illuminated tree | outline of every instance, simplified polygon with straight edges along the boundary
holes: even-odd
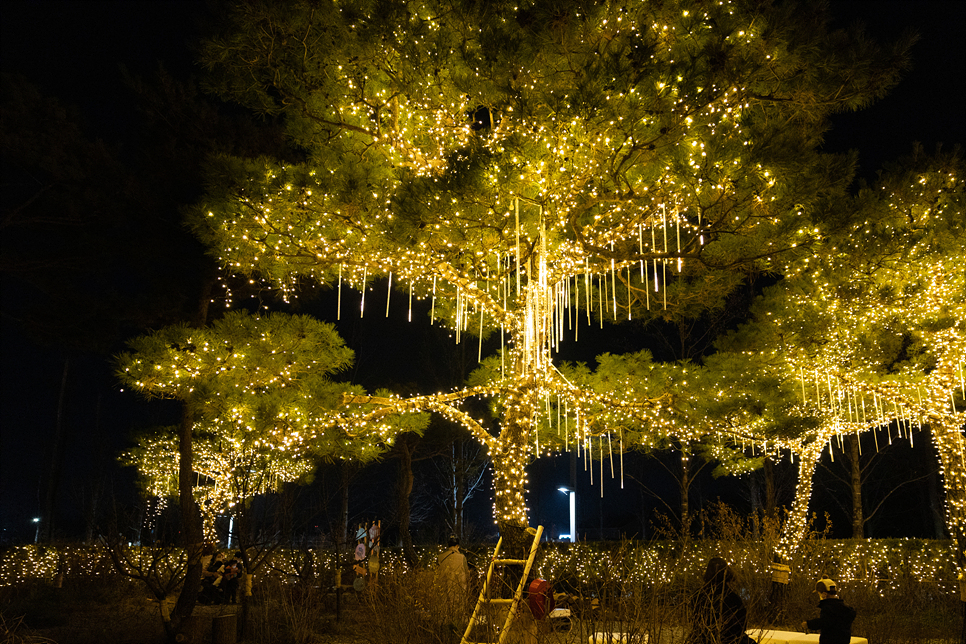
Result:
[[[226,431],[221,426],[213,430],[196,423],[193,442],[194,498],[201,509],[204,522],[204,533],[209,541],[216,541],[215,520],[218,515],[235,514],[237,506],[260,494],[276,492],[283,484],[303,480],[315,471],[316,459],[306,454],[294,456],[263,442],[247,427],[236,425]],[[162,499],[162,506],[167,499],[178,495],[178,470],[179,444],[177,427],[169,427],[137,438],[137,446],[121,455],[123,464],[137,467],[143,490],[150,496]]]
[[[917,149],[913,156],[883,174],[873,194],[864,195],[879,216],[875,225],[868,225],[865,231],[881,257],[869,272],[864,318],[877,326],[883,346],[894,347],[895,356],[872,391],[882,399],[880,408],[886,420],[908,431],[927,423],[939,456],[946,494],[947,527],[956,547],[960,568],[966,570],[966,442],[962,434],[966,425],[966,388],[963,375],[966,360],[966,243],[966,168],[959,154],[928,157]]]
[[[804,532],[814,464],[826,445],[843,449],[843,436],[883,428],[914,440],[916,430],[928,424],[940,459],[946,487],[948,528],[962,558],[964,543],[964,439],[963,369],[966,358],[966,337],[963,329],[966,282],[962,268],[966,255],[966,199],[961,158],[957,156],[927,158],[920,155],[882,174],[878,185],[841,204],[843,227],[831,233],[816,252],[784,270],[786,277],[755,306],[753,323],[744,330],[745,337],[728,348],[753,354],[758,365],[746,378],[765,370],[797,394],[799,414],[817,419],[821,425],[796,439],[776,443],[775,448],[795,451],[801,463],[796,505],[782,540],[783,557],[794,551]]]
[[[581,2],[480,3],[430,0],[392,3],[253,2],[236,6],[222,35],[209,41],[203,53],[215,91],[263,112],[283,116],[293,143],[304,156],[301,163],[223,157],[213,164],[210,193],[194,218],[194,228],[225,267],[294,293],[303,279],[362,290],[362,311],[373,311],[372,280],[383,277],[402,298],[430,298],[431,320],[448,324],[458,336],[500,337],[500,349],[485,379],[457,391],[399,399],[354,398],[386,406],[385,412],[435,411],[463,424],[490,452],[494,468],[497,523],[512,542],[527,524],[525,467],[529,459],[550,449],[576,444],[633,442],[654,431],[667,432],[669,399],[641,397],[641,388],[603,393],[577,388],[553,366],[554,351],[584,315],[594,323],[615,322],[647,309],[667,315],[720,303],[748,271],[764,270],[785,250],[810,244],[818,233],[811,206],[845,187],[851,175],[850,162],[815,152],[829,113],[863,106],[894,84],[903,48],[884,58],[864,39],[826,31],[823,10],[743,0],[719,3]],[[491,397],[500,412],[499,428],[483,426],[458,407],[468,397]],[[620,437],[608,425],[632,417],[642,431]]]
[[[230,511],[238,503],[310,474],[319,458],[347,458],[366,461],[381,455],[399,432],[423,430],[426,416],[409,416],[359,424],[358,415],[338,410],[343,392],[364,393],[360,388],[331,381],[330,376],[351,364],[352,354],[330,325],[309,317],[271,313],[257,318],[244,311],[229,312],[207,328],[169,327],[130,342],[132,350],[118,358],[119,376],[125,384],[150,397],[179,399],[191,408],[194,438],[193,475],[198,481],[193,494],[207,517],[206,526],[210,534],[216,514]],[[174,431],[144,436],[138,447],[127,454],[124,460],[137,466],[147,491],[162,498],[178,490],[178,436]]]

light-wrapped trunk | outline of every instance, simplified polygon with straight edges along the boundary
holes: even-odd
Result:
[[[512,558],[522,558],[528,544],[525,531],[528,526],[527,508],[525,499],[526,489],[526,467],[529,456],[526,437],[529,432],[529,419],[508,416],[504,418],[505,424],[501,432],[498,453],[491,455],[494,470],[495,516],[503,542],[503,552]]]
[[[782,530],[782,535],[777,550],[778,556],[785,562],[789,562],[800,546],[806,534],[808,523],[808,509],[811,497],[814,473],[825,445],[824,441],[816,441],[803,447],[802,451],[798,455],[798,477],[795,498],[787,520]]]
[[[963,436],[961,419],[955,416],[945,416],[941,421],[932,425],[932,436],[940,461],[946,498],[945,508],[946,512],[946,526],[957,553],[957,562],[961,572],[966,570],[966,441]]]

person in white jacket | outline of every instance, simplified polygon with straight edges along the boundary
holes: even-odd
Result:
[[[458,537],[451,535],[448,541],[448,547],[437,558],[436,583],[439,590],[443,595],[441,604],[444,610],[444,620],[454,629],[464,612],[467,604],[468,592],[469,572],[466,557],[460,551],[460,543]]]

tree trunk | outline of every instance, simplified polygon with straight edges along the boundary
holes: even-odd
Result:
[[[336,551],[335,573],[337,586],[347,582],[342,577],[343,568],[348,561],[347,549],[349,542],[347,538],[348,534],[350,481],[352,477],[351,469],[352,465],[349,461],[342,460],[339,466],[339,494],[340,504],[337,518],[333,527],[333,539]]]
[[[765,484],[765,498],[764,511],[767,518],[774,520],[777,518],[777,498],[775,480],[775,472],[774,463],[771,458],[766,456],[763,461],[763,465]]]
[[[963,437],[960,424],[955,417],[946,416],[931,427],[934,444],[939,455],[943,474],[943,482],[946,495],[946,524],[949,535],[953,542],[957,556],[957,564],[960,571],[966,570],[966,517],[963,510],[966,505],[966,444]]]
[[[197,601],[202,575],[202,557],[204,538],[200,508],[196,504],[193,494],[194,473],[193,466],[193,438],[194,410],[190,399],[182,401],[182,415],[179,431],[179,499],[184,547],[187,555],[187,566],[183,585],[171,615],[171,621],[165,625],[168,638],[173,641],[191,617]],[[201,327],[207,324],[208,310],[212,289],[217,279],[217,267],[211,262],[206,262],[200,286],[195,325]]]
[[[94,470],[90,494],[85,511],[85,520],[86,526],[85,543],[89,545],[94,543],[94,535],[98,520],[98,514],[100,510],[100,503],[104,488],[107,451],[104,428],[102,421],[102,411],[103,393],[98,393],[95,410],[94,443]],[[140,540],[143,544],[143,536]]]
[[[688,453],[682,448],[680,458],[681,471],[680,486],[680,492],[681,502],[680,506],[681,516],[681,527],[683,535],[689,535],[691,521],[689,507],[689,489],[691,484],[690,477],[690,459]]]
[[[526,501],[526,467],[529,456],[529,441],[531,437],[531,421],[535,405],[529,388],[511,392],[508,398],[498,445],[492,457],[495,499],[494,507],[498,526],[502,540],[501,555],[511,559],[526,559],[532,539],[526,531],[528,527],[528,519]],[[520,578],[515,566],[507,569],[506,586],[513,589]]]
[[[347,461],[343,461],[340,470],[341,481],[340,490],[340,502],[339,519],[336,527],[338,543],[342,544],[344,548],[348,546],[351,540],[349,537],[349,519],[350,485],[352,477],[352,464]]]
[[[414,548],[410,529],[411,517],[411,511],[410,496],[412,492],[414,480],[412,465],[412,456],[417,438],[413,436],[403,436],[398,439],[396,444],[399,452],[399,465],[397,483],[397,504],[399,515],[399,528],[404,554],[409,564],[414,567],[419,560]]]
[[[38,532],[38,540],[42,542],[50,542],[53,538],[55,526],[56,500],[63,467],[65,432],[65,404],[70,360],[68,356],[64,361],[55,420],[54,434],[51,444],[51,454],[50,467],[44,493],[44,499],[40,517],[40,524]]]
[[[192,431],[194,420],[193,412],[189,401],[184,401],[182,409],[182,416],[179,432],[179,499],[181,514],[182,531],[188,560],[184,584],[173,611],[167,633],[172,638],[180,631],[187,618],[191,616],[197,600],[202,574],[202,560],[203,537],[200,513],[193,497],[193,468]]]
[[[789,564],[804,538],[808,524],[808,508],[811,495],[814,474],[825,443],[818,441],[809,445],[805,445],[798,457],[799,472],[794,503],[782,531],[781,537],[773,557],[774,563],[780,566]],[[785,619],[787,599],[788,577],[779,573],[773,566],[771,589],[767,614],[770,623],[777,623]]]
[[[783,530],[778,550],[778,554],[784,562],[790,561],[793,555],[798,549],[805,536],[808,524],[808,509],[811,497],[813,478],[819,459],[824,448],[824,443],[814,444],[805,447],[798,456],[799,471],[794,502]]]
[[[863,511],[861,465],[859,451],[859,436],[851,434],[845,437],[845,443],[847,450],[850,472],[850,483],[852,499],[852,539],[864,539],[864,528],[865,520]]]
[[[931,426],[933,442],[939,455],[942,468],[944,488],[946,493],[946,525],[957,555],[957,572],[960,579],[960,595],[963,619],[962,628],[962,641],[966,641],[966,584],[961,580],[966,568],[966,506],[966,446],[962,431],[962,420],[955,415],[945,415],[940,421]]]
[[[456,488],[455,492],[453,513],[454,527],[454,532],[461,541],[464,537],[463,516],[463,507],[467,492],[467,478],[468,466],[466,450],[466,442],[461,439],[454,443],[454,456],[458,456],[456,471],[463,473],[455,478]]]

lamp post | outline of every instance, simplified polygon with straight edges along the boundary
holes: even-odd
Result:
[[[36,517],[32,519],[32,522],[36,524],[35,539],[34,541],[36,544],[39,540],[39,535],[41,518],[40,517]]]
[[[576,492],[574,488],[567,486],[559,486],[558,490],[568,495],[569,499],[569,507],[570,533],[567,535],[560,535],[559,538],[562,539],[566,536],[573,544],[576,540]]]

